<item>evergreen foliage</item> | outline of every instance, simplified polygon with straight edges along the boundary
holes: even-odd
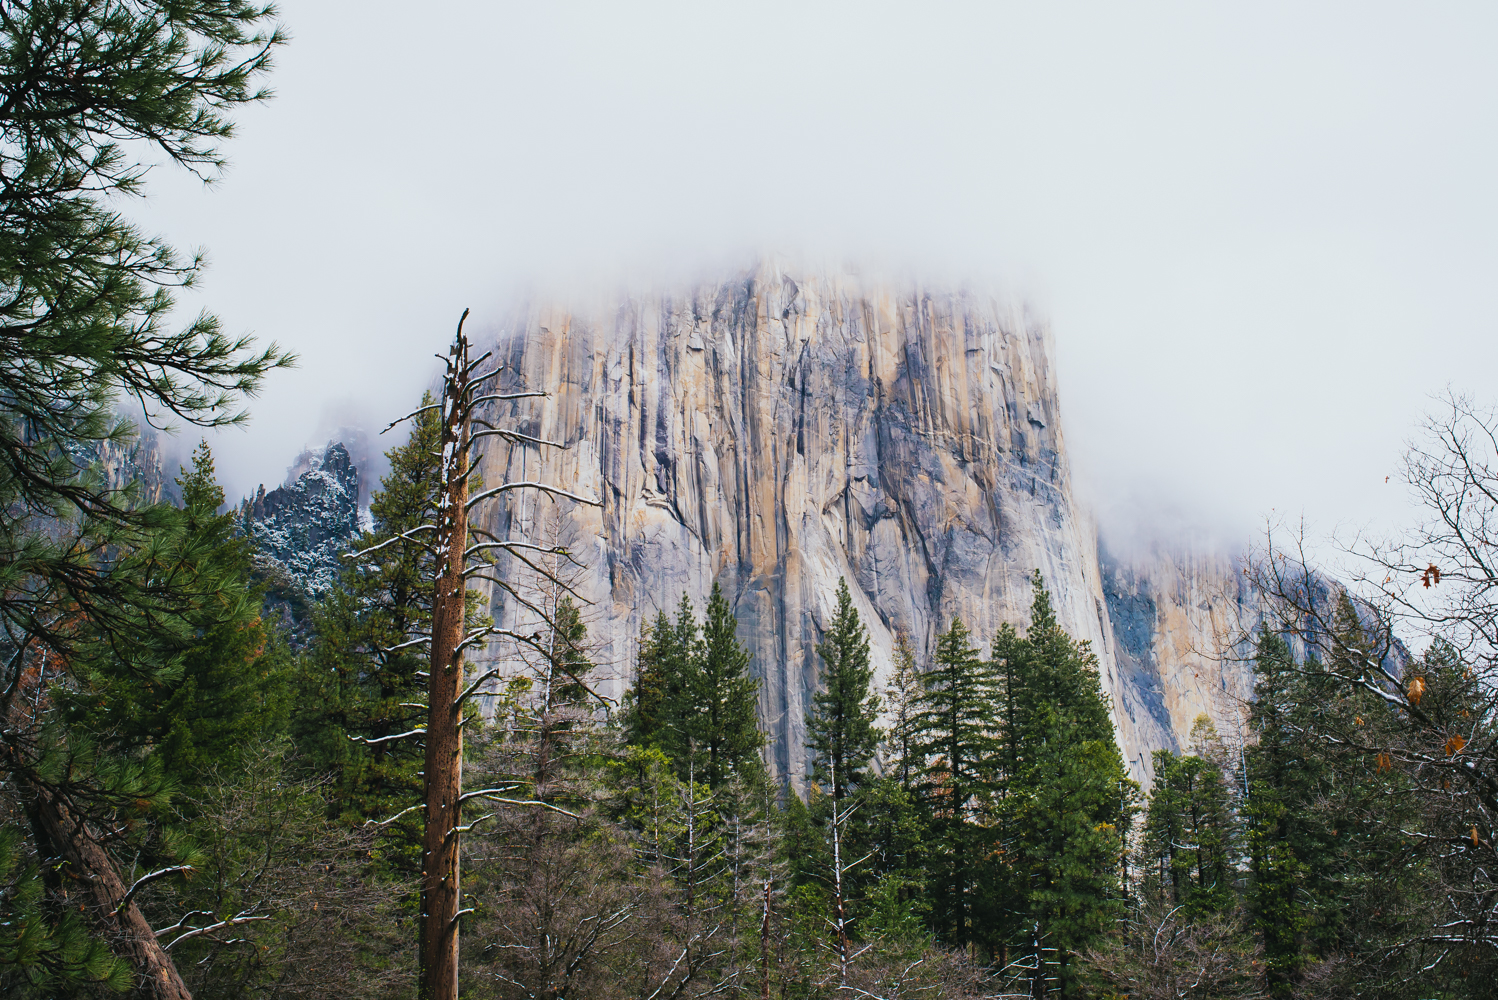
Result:
[[[1034,576],[1031,621],[1023,640],[1002,639],[1005,714],[1017,738],[1000,744],[1015,753],[1015,768],[1004,798],[1005,833],[1012,859],[1010,871],[1023,945],[1031,954],[1033,982],[1038,990],[1053,977],[1066,995],[1076,991],[1075,955],[1094,945],[1122,912],[1124,854],[1136,807],[1137,786],[1128,778],[1115,738],[1094,655],[1086,642],[1074,641],[1060,626],[1038,571]],[[1046,969],[1047,952],[1054,963],[1053,975]]]
[[[698,625],[689,596],[683,593],[674,623],[660,612],[650,630],[642,635],[635,684],[625,712],[625,730],[632,745],[658,748],[674,763],[679,779],[688,780],[689,771],[715,791],[736,777],[753,783],[764,775],[760,752],[764,746],[757,713],[758,680],[748,675],[749,655],[736,639],[737,622],[718,584],[713,586],[704,623]]]
[[[44,970],[61,988],[80,979],[119,984],[118,964],[105,962],[78,929],[130,926],[110,939],[128,971],[166,992],[181,991],[180,977],[134,905],[110,903],[120,876],[101,839],[117,809],[129,802],[128,839],[138,844],[143,820],[169,800],[170,780],[200,775],[210,755],[232,743],[245,715],[228,698],[247,694],[246,660],[256,658],[256,642],[233,631],[247,621],[244,580],[234,580],[233,554],[202,495],[185,514],[164,504],[143,504],[139,486],[109,481],[100,458],[130,448],[135,429],[114,412],[123,397],[139,404],[148,416],[207,426],[239,423],[238,400],[255,393],[266,373],[293,360],[274,346],[255,353],[248,338],[230,338],[206,312],[177,331],[169,328],[173,289],[190,285],[202,267],[120,215],[122,199],[141,194],[148,165],[136,158],[147,148],[207,178],[219,172],[234,110],[267,96],[257,83],[285,36],[269,26],[274,9],[240,2],[92,3],[32,0],[6,5],[0,39],[0,284],[0,604],[0,768],[24,809],[44,876],[46,929],[0,976]],[[67,878],[89,887],[99,911],[56,904]],[[15,899],[29,898],[35,881],[21,876]],[[246,711],[268,707],[249,697]]]
[[[348,566],[336,588],[313,609],[315,640],[304,663],[294,727],[298,744],[306,751],[314,768],[338,776],[331,799],[335,810],[350,821],[383,820],[405,808],[419,795],[422,749],[418,740],[390,738],[417,728],[424,722],[424,653],[412,640],[431,627],[432,554],[419,537],[406,537],[434,513],[440,486],[440,415],[428,408],[413,418],[407,440],[386,452],[391,468],[369,499],[374,528],[355,543],[353,550],[369,554]],[[408,854],[413,850],[419,827],[414,819],[397,825]],[[423,408],[434,402],[429,392],[422,397]]]
[[[1181,906],[1187,919],[1228,912],[1237,904],[1236,885],[1241,840],[1230,790],[1218,755],[1210,752],[1220,746],[1209,720],[1201,715],[1194,726],[1193,740],[1204,753],[1178,754],[1167,749],[1154,752],[1154,782],[1145,824],[1141,863],[1147,888],[1174,906]]]
[[[971,643],[971,634],[960,618],[954,617],[948,630],[939,635],[931,668],[921,675],[922,687],[916,716],[914,754],[927,762],[917,787],[928,817],[928,893],[932,903],[931,918],[939,936],[955,944],[969,944],[981,933],[979,893],[990,879],[991,853],[984,841],[997,781],[990,765],[998,744],[994,732],[994,679],[991,666]]]
[[[1246,809],[1250,863],[1249,907],[1262,940],[1271,994],[1295,996],[1308,969],[1328,960],[1372,961],[1388,931],[1397,939],[1398,914],[1409,908],[1406,879],[1412,874],[1394,860],[1408,855],[1408,840],[1400,830],[1416,825],[1406,784],[1383,756],[1367,750],[1393,722],[1385,701],[1364,688],[1346,684],[1338,674],[1351,668],[1366,643],[1354,607],[1342,596],[1327,665],[1313,659],[1296,664],[1286,640],[1269,632],[1260,636],[1257,653],[1255,701],[1250,712],[1250,727],[1256,739],[1246,750],[1249,793]]]
[[[885,774],[894,778],[906,792],[911,792],[913,779],[922,771],[925,762],[917,757],[916,750],[918,744],[916,724],[921,687],[920,672],[917,666],[914,650],[907,635],[902,632],[897,635],[892,668],[884,695],[884,702],[890,718],[890,725],[885,742]]]
[[[667,709],[676,700],[670,688],[674,675],[668,672],[667,662],[673,626],[670,617],[660,610],[653,621],[642,625],[638,646],[634,681],[626,696],[621,718],[621,727],[627,743],[639,747],[655,746],[665,737],[668,726]]]
[[[823,783],[834,803],[842,801],[853,790],[863,785],[867,769],[882,737],[876,725],[880,710],[879,697],[869,691],[874,669],[870,661],[868,635],[859,617],[844,579],[840,579],[836,595],[836,609],[828,626],[826,639],[816,649],[825,666],[822,676],[823,689],[814,693],[806,721],[807,745],[811,755],[813,780]]]
[[[127,556],[121,568],[133,572],[156,572],[188,585],[201,597],[179,607],[176,626],[186,633],[182,646],[165,655],[121,657],[111,634],[96,636],[72,661],[72,684],[54,694],[62,718],[68,725],[96,735],[100,749],[137,756],[148,753],[159,760],[164,777],[172,787],[191,787],[213,768],[235,768],[241,749],[284,729],[287,710],[286,679],[291,660],[280,635],[260,620],[261,594],[251,583],[250,553],[246,540],[236,535],[235,515],[219,512],[225,497],[216,479],[212,455],[205,441],[192,454],[192,465],[178,480],[184,507],[173,513],[172,541],[153,550],[148,568]]]
[[[256,84],[285,36],[267,26],[273,8],[235,2],[77,4],[58,0],[33,0],[8,6],[0,41],[0,175],[0,278],[6,289],[0,314],[0,499],[0,616],[9,640],[67,647],[81,608],[96,622],[120,604],[159,606],[174,600],[171,588],[89,570],[111,549],[144,546],[169,517],[164,509],[141,505],[129,484],[110,484],[91,466],[103,447],[128,448],[134,428],[114,415],[121,396],[138,401],[151,420],[161,415],[208,427],[243,421],[234,405],[257,390],[266,372],[293,360],[274,346],[253,354],[250,339],[225,336],[216,318],[205,313],[178,331],[167,328],[175,288],[190,285],[203,266],[201,256],[185,260],[164,241],[147,236],[118,213],[119,198],[140,195],[148,166],[131,157],[146,143],[178,164],[211,177],[224,166],[219,144],[233,133],[228,113],[267,96]]]
[[[758,680],[747,673],[750,655],[737,641],[737,621],[717,582],[713,585],[703,625],[703,646],[698,660],[689,667],[689,696],[695,711],[688,716],[687,731],[700,752],[706,751],[704,778],[711,789],[720,789],[732,776],[753,782],[763,778],[763,762],[760,755],[765,741],[758,724]]]

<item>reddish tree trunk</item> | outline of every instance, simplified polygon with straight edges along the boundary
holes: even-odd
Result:
[[[463,680],[463,665],[459,649],[465,634],[465,551],[468,535],[467,503],[468,497],[469,434],[462,371],[467,362],[466,348],[457,356],[458,384],[449,386],[447,421],[443,434],[444,455],[447,459],[444,508],[440,513],[440,551],[445,560],[433,597],[428,719],[424,760],[425,796],[419,971],[421,1000],[458,1000],[458,914],[462,903],[459,876],[459,838],[462,761],[461,706],[457,704]]]
[[[158,940],[134,901],[123,907],[119,906],[128,891],[108,854],[88,829],[85,821],[73,815],[59,797],[44,788],[33,788],[33,817],[51,847],[58,852],[71,870],[68,874],[90,894],[98,922],[105,928],[112,951],[135,967],[139,979],[138,992],[155,1000],[192,1000],[169,955]]]

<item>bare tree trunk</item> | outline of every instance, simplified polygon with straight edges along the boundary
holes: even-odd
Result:
[[[458,1000],[458,924],[461,896],[459,880],[459,836],[462,774],[461,687],[464,675],[461,652],[466,626],[465,552],[468,539],[469,422],[467,400],[468,364],[467,341],[460,336],[444,401],[443,453],[445,478],[438,543],[444,567],[434,592],[429,685],[429,708],[424,761],[425,794],[419,971],[421,1000]]]
[[[846,991],[849,967],[849,951],[850,945],[847,930],[846,902],[843,881],[844,872],[841,854],[841,825],[847,814],[840,813],[838,802],[834,799],[832,824],[835,903],[836,911],[837,949],[839,969],[839,991]],[[837,777],[834,770],[834,784]]]
[[[462,703],[499,670],[482,675],[464,691],[463,650],[470,644],[497,634],[533,644],[535,640],[488,623],[468,635],[466,617],[467,581],[484,570],[483,559],[470,567],[471,556],[493,550],[514,550],[512,544],[481,531],[488,541],[471,545],[468,507],[515,489],[540,489],[576,502],[597,506],[602,502],[537,482],[507,482],[469,497],[474,422],[485,428],[478,433],[545,446],[555,444],[495,427],[472,414],[481,404],[547,396],[543,391],[523,390],[475,395],[481,385],[504,370],[502,365],[480,376],[473,371],[490,357],[488,353],[472,361],[463,325],[470,313],[464,309],[448,360],[440,409],[442,417],[442,491],[436,519],[407,534],[434,530],[435,536],[422,536],[422,544],[431,544],[436,576],[430,635],[401,645],[430,641],[427,729],[404,735],[425,735],[424,780],[425,788],[418,996],[423,1000],[457,1000],[458,922],[463,913],[459,880],[463,758]],[[469,795],[493,798],[500,789],[475,790]],[[565,550],[554,546],[547,554],[566,555]],[[425,406],[395,423],[426,411]],[[541,572],[556,583],[553,573]]]
[[[128,891],[108,854],[88,830],[85,821],[74,815],[55,793],[39,787],[32,787],[33,817],[46,839],[74,871],[74,875],[92,896],[98,921],[107,930],[111,949],[134,966],[139,978],[138,991],[154,1000],[191,1000],[191,996],[170,958],[133,900],[121,907]]]
[[[764,883],[762,919],[760,932],[761,942],[761,1000],[769,1000],[770,992],[770,968],[771,950],[770,945],[772,880],[767,878]]]

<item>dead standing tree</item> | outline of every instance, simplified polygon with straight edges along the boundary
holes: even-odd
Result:
[[[473,826],[462,825],[462,805],[477,798],[522,805],[501,795],[510,788],[462,791],[464,705],[498,670],[490,670],[465,684],[464,651],[497,636],[528,643],[536,640],[484,622],[470,629],[467,619],[468,581],[486,578],[524,602],[507,583],[488,574],[490,554],[506,550],[544,575],[549,575],[530,558],[539,555],[566,555],[565,550],[503,539],[469,525],[470,510],[482,503],[519,489],[536,489],[580,503],[598,506],[599,502],[538,481],[505,482],[470,495],[470,484],[480,461],[471,454],[475,441],[496,436],[514,443],[561,446],[491,424],[475,414],[485,404],[550,395],[538,390],[482,394],[482,387],[505,370],[502,365],[477,375],[492,351],[472,360],[464,325],[469,313],[465,309],[446,360],[441,400],[392,422],[386,430],[431,409],[442,414],[440,487],[434,519],[385,542],[414,541],[427,547],[435,580],[430,634],[413,636],[397,649],[429,644],[427,726],[385,739],[425,737],[424,801],[402,812],[424,811],[420,910],[419,997],[423,1000],[456,1000],[458,993],[458,926],[462,915],[459,864],[461,835]],[[380,549],[380,544],[352,556],[358,559]]]

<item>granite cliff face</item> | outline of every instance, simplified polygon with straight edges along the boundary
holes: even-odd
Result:
[[[152,504],[164,501],[180,502],[179,491],[172,476],[164,469],[160,440],[155,430],[148,426],[141,429],[135,438],[122,441],[104,441],[91,448],[89,458],[97,463],[106,487],[112,490],[120,490],[132,485],[139,490],[140,502]]]
[[[761,708],[773,736],[772,761],[780,773],[803,774],[804,714],[819,676],[815,653],[838,578],[846,577],[870,631],[881,674],[900,631],[925,651],[956,614],[985,642],[1002,622],[1027,622],[1032,571],[1041,570],[1065,626],[1097,651],[1123,750],[1139,778],[1147,778],[1149,750],[1172,745],[1189,730],[1196,706],[1181,683],[1179,648],[1211,620],[1197,606],[1233,572],[1213,565],[1186,584],[1165,571],[1100,562],[1095,526],[1073,497],[1048,329],[1025,311],[980,294],[931,288],[877,286],[846,276],[793,272],[768,264],[751,273],[679,294],[626,297],[585,311],[539,305],[518,316],[497,338],[508,385],[549,389],[550,399],[505,404],[494,416],[566,450],[493,443],[486,468],[491,478],[538,479],[601,498],[601,509],[518,495],[488,510],[486,527],[509,537],[567,542],[586,567],[577,586],[594,604],[591,631],[618,693],[627,684],[642,620],[675,606],[684,590],[701,606],[714,581],[723,585],[762,681]],[[496,596],[494,611],[501,620],[516,611]]]
[[[1243,558],[1212,549],[1158,548],[1118,556],[1109,551],[1105,541],[1099,547],[1102,588],[1114,639],[1113,656],[1119,680],[1138,696],[1129,709],[1145,708],[1179,748],[1199,715],[1209,716],[1228,740],[1241,739],[1253,685],[1252,662],[1253,644],[1245,639],[1262,618],[1259,596],[1245,577]],[[1136,747],[1135,771],[1149,772],[1148,760],[1138,759]]]

